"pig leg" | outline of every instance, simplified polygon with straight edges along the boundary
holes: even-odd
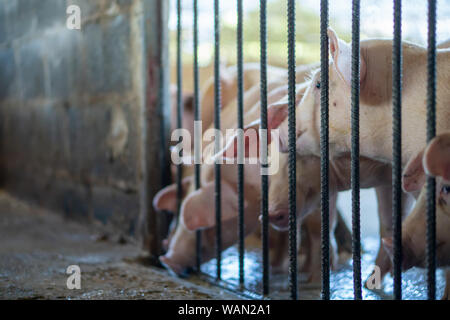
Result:
[[[330,236],[329,234],[330,242],[330,264],[331,270],[335,270],[337,268],[339,260],[337,241],[336,242],[335,232],[337,224],[337,217],[338,213],[337,206],[337,194],[330,196],[329,203],[329,228]]]
[[[380,243],[375,263],[380,269],[380,274],[381,280],[390,271],[392,266],[390,258],[387,253],[383,248],[382,240],[381,239],[385,237],[392,237],[393,232],[392,219],[392,186],[383,186],[375,189],[376,193],[378,206],[379,224]],[[367,286],[367,282],[366,280],[365,286]],[[371,275],[376,271],[374,270]]]
[[[304,237],[303,238],[300,246],[301,250],[305,255],[305,259],[304,264],[300,267],[299,272],[303,274],[307,274],[308,276],[307,283],[316,283],[320,282],[321,276],[320,269],[321,271],[321,219],[320,210],[316,210],[310,215],[305,218],[302,222],[302,229]]]
[[[276,229],[271,228],[269,234],[270,261],[271,270],[273,274],[285,273],[287,272],[288,250],[289,240],[288,236],[288,232],[284,232],[275,230]]]
[[[309,273],[308,283],[319,283],[321,280],[321,262],[322,264],[321,255],[321,214],[319,209],[309,216],[304,221],[308,234],[309,252],[306,252],[306,262],[302,271]],[[337,209],[336,207],[337,195],[335,195],[330,197],[330,264],[331,270],[335,270],[338,263],[338,257],[336,240],[335,236]]]
[[[337,209],[337,219],[335,233],[335,238],[336,238],[338,254],[347,253],[352,253],[352,236],[351,232],[345,222],[343,218],[341,213]]]
[[[379,220],[379,224],[380,244],[375,263],[380,269],[380,276],[382,280],[386,274],[392,270],[392,263],[390,258],[385,249],[383,249],[382,238],[387,237],[393,237],[392,202],[392,186],[382,186],[375,189],[377,197]],[[402,206],[403,212],[402,219],[405,217],[410,208],[411,202],[411,198],[409,195],[403,194],[402,199]],[[364,285],[367,286],[367,281]],[[375,272],[374,270],[371,275]]]
[[[311,252],[310,245],[310,239],[308,227],[306,223],[301,222],[297,240],[298,240],[298,247],[299,267],[299,271],[300,273],[304,272],[308,272],[309,268],[309,267],[306,266],[310,263],[310,255],[307,253]],[[300,260],[301,256],[303,256],[303,260]]]
[[[449,268],[445,270],[446,286],[445,288],[443,298],[442,296],[441,300],[450,300],[450,270]]]

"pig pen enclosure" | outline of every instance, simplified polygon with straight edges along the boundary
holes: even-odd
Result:
[[[373,191],[360,190],[359,123],[360,66],[359,56],[361,13],[366,1],[348,0],[341,13],[352,27],[345,40],[351,40],[351,169],[351,192],[339,193],[337,213],[332,213],[336,200],[330,195],[329,112],[329,17],[336,5],[326,0],[306,1],[319,15],[306,15],[318,26],[315,33],[297,16],[306,8],[294,0],[227,1],[89,0],[0,0],[0,242],[0,299],[28,298],[229,299],[436,299],[443,295],[445,284],[444,271],[436,268],[436,224],[434,200],[428,207],[426,268],[402,271],[401,225],[403,209],[401,176],[402,39],[402,26],[412,24],[402,17],[402,0],[380,1],[392,11],[388,20],[393,21],[392,72],[393,129],[392,208],[393,258],[392,273],[378,279],[376,260],[378,250],[383,250],[378,231],[377,210]],[[281,232],[271,228],[269,188],[274,175],[257,172],[258,188],[248,187],[248,164],[200,163],[197,145],[184,156],[185,163],[173,164],[174,155],[182,155],[177,127],[193,132],[192,143],[203,135],[193,122],[209,120],[205,126],[219,130],[238,129],[237,141],[245,142],[244,130],[257,121],[261,169],[268,169],[271,147],[267,146],[273,73],[283,74],[276,80],[285,86],[289,137],[282,181],[284,187],[274,194],[286,197],[284,218],[289,230]],[[320,172],[319,204],[315,218],[299,219],[296,143],[297,88],[308,79],[313,69],[320,69]],[[425,25],[428,55],[427,142],[435,136],[437,16],[441,9],[445,14],[443,36],[450,36],[448,28],[449,2],[428,0],[421,5],[428,10],[416,14]],[[202,205],[191,208],[197,214],[210,210],[204,226],[193,218],[198,230],[188,230],[179,213],[188,207],[184,199],[201,193],[207,183],[208,191]],[[66,286],[66,267],[79,264],[84,276],[82,291],[69,291]],[[70,6],[80,9],[81,28],[69,28]],[[258,113],[250,120],[246,118],[248,92],[253,92]],[[175,265],[167,252],[180,245],[184,265]],[[220,180],[231,179],[236,188],[234,195]],[[430,177],[427,197],[434,199],[436,190]],[[284,19],[275,19],[270,10],[277,8],[285,13]],[[213,155],[222,150],[218,139],[212,139]],[[247,153],[238,143],[237,158]],[[282,40],[275,31],[279,28],[287,31]],[[253,201],[258,214],[249,218]],[[338,214],[336,226],[329,221],[332,214]],[[300,35],[308,41],[297,43]],[[282,49],[287,55],[273,54]]]

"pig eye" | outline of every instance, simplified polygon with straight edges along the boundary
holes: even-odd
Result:
[[[317,89],[320,89],[321,87],[321,82],[319,81],[317,81],[316,86]]]
[[[441,194],[442,193],[446,195],[450,193],[450,185],[444,185],[441,190]]]

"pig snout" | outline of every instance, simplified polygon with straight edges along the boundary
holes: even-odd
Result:
[[[289,210],[287,209],[278,209],[274,210],[269,210],[269,216],[268,214],[269,222],[276,230],[283,231],[287,230],[289,227]]]
[[[182,263],[176,261],[172,255],[168,254],[165,255],[159,257],[159,260],[162,265],[170,272],[176,276],[183,278],[188,277],[193,268]]]

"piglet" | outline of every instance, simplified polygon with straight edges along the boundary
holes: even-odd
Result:
[[[378,211],[380,222],[380,247],[382,237],[392,236],[392,221],[391,170],[389,165],[366,159],[361,157],[361,188],[368,188],[375,187],[378,203]],[[301,220],[320,209],[320,158],[312,157],[298,157],[296,162],[297,172],[297,216]],[[329,190],[330,198],[329,202],[330,210],[330,249],[331,267],[335,268],[338,261],[334,233],[337,212],[336,203],[338,192],[350,189],[350,156],[333,159],[330,166],[330,175]],[[288,181],[287,158],[283,153],[280,157],[280,169],[277,178],[271,177],[269,189],[269,218],[272,225],[281,230],[285,230],[288,226]],[[391,262],[384,249],[379,249],[375,263],[380,269],[382,278],[391,270]],[[404,215],[406,215],[411,197],[404,196]],[[320,268],[315,273],[313,269],[312,278],[316,280],[321,278],[317,275]]]
[[[361,157],[360,161],[361,173],[361,188],[376,188],[379,207],[380,231],[380,247],[382,237],[387,237],[392,234],[392,212],[391,169],[390,165],[374,160]],[[315,156],[297,156],[296,162],[297,174],[297,216],[302,219],[310,214],[320,206],[320,159]],[[278,157],[280,169],[271,180],[269,190],[269,200],[270,206],[269,217],[272,224],[281,229],[286,229],[288,225],[288,203],[287,199],[288,191],[288,163],[286,155],[281,153]],[[330,232],[332,232],[335,210],[334,206],[338,192],[347,190],[351,188],[350,155],[347,153],[330,160]],[[278,127],[284,120],[287,114],[287,104],[286,99],[282,99],[268,107],[268,129],[272,130]],[[376,263],[380,268],[382,277],[391,269],[391,263],[385,251],[381,249],[378,253]],[[308,83],[297,86],[297,101],[302,101],[302,96],[308,92]],[[408,202],[413,201],[411,197],[405,195],[403,199],[404,203],[404,216],[408,207]],[[336,261],[336,253],[331,251],[332,261]],[[250,150],[252,146],[245,144],[245,150]],[[258,122],[253,125],[258,128]],[[332,233],[329,238],[333,240]]]
[[[176,219],[177,223],[164,241],[166,254],[160,257],[160,262],[171,272],[178,276],[186,277],[196,264],[196,231],[200,231],[202,236],[201,257],[202,263],[210,260],[215,257],[216,235],[215,219],[209,219],[214,216],[214,209],[215,205],[213,194],[214,190],[213,184],[209,184],[197,191],[191,191],[183,203],[182,214],[196,217],[189,221],[189,230],[182,219]],[[222,221],[222,250],[226,249],[238,242],[238,220],[236,204],[237,200],[234,194],[230,193],[227,185],[222,185],[224,192],[222,196],[222,207],[224,211],[231,208],[233,212],[228,212],[229,218]],[[269,233],[270,257],[270,264],[272,273],[287,272],[287,252],[288,236],[286,232],[279,232],[272,229]],[[154,208],[161,212],[176,212],[176,185],[174,184],[161,190],[154,199]],[[259,212],[259,204],[255,201],[256,207],[246,206],[244,230],[245,237],[255,233],[260,225],[258,218]],[[193,180],[189,177],[183,181],[183,189],[191,187]],[[306,233],[311,235],[314,231],[309,233],[306,226]],[[232,208],[227,204],[233,204]],[[185,196],[185,189],[182,194]],[[310,218],[311,223],[314,223]]]
[[[361,41],[359,54],[360,64],[360,155],[386,162],[392,162],[392,40],[380,39],[368,39]],[[427,48],[405,41],[402,45],[403,50],[402,105],[402,160],[405,165],[410,158],[426,146],[426,129],[424,118],[426,113],[427,69]],[[351,152],[351,68],[352,54],[351,45],[341,40],[333,30],[329,29],[328,34],[331,59],[329,67],[329,144],[331,157]],[[320,155],[320,105],[322,86],[320,69],[312,74],[310,84],[303,98],[297,107],[297,114],[296,150],[301,155]],[[437,71],[436,76],[436,130],[440,133],[450,129],[450,86],[450,51],[447,47],[449,42],[443,42],[436,52]],[[280,136],[282,151],[287,151],[287,120],[281,124]]]
[[[162,242],[167,251],[165,255],[160,257],[160,261],[176,274],[182,275],[195,264],[195,230],[201,230],[202,236],[202,261],[207,261],[213,257],[215,252],[214,185],[214,165],[203,164],[201,168],[201,190],[195,190],[192,176],[186,177],[183,181],[183,192],[181,210],[181,216],[174,218],[168,238]],[[236,165],[224,165],[222,172],[222,217],[223,221],[222,248],[224,249],[237,242],[237,196]],[[258,225],[259,203],[257,199],[256,187],[259,182],[259,171],[257,165],[247,165],[245,170],[246,192],[246,234],[250,234]],[[236,128],[237,115],[234,107],[236,94],[236,72],[229,68],[222,73],[221,81],[223,89],[222,94],[223,107],[221,111],[222,128]],[[175,184],[162,189],[155,197],[153,203],[156,209],[164,212],[177,212],[177,188]],[[213,107],[213,79],[209,79],[202,91],[202,125],[211,128],[211,118]],[[278,88],[282,83],[287,74],[285,70],[271,67],[268,87],[271,91],[269,100],[276,100],[287,93],[285,88]],[[259,85],[245,92],[244,100],[246,116],[246,121],[252,121],[258,115],[259,105]],[[259,72],[255,65],[245,65],[244,75],[247,87],[258,78]],[[183,171],[186,175],[192,172],[192,165],[183,165]],[[306,76],[308,69],[299,69],[299,76]],[[207,143],[203,141],[203,146],[207,151]]]
[[[425,267],[426,257],[427,209],[427,190],[426,185],[427,175],[436,177],[436,261],[438,267],[450,267],[450,210],[450,132],[446,132],[434,138],[425,149],[421,151],[409,161],[403,173],[402,184],[405,191],[418,195],[417,201],[412,211],[403,223],[402,230],[402,244],[403,254],[402,267],[404,271],[414,266],[421,267]],[[393,252],[393,243],[392,238],[386,238],[384,241],[385,248],[392,256]],[[450,273],[448,270],[446,274],[447,280],[447,285],[443,299],[449,299],[449,279]]]

